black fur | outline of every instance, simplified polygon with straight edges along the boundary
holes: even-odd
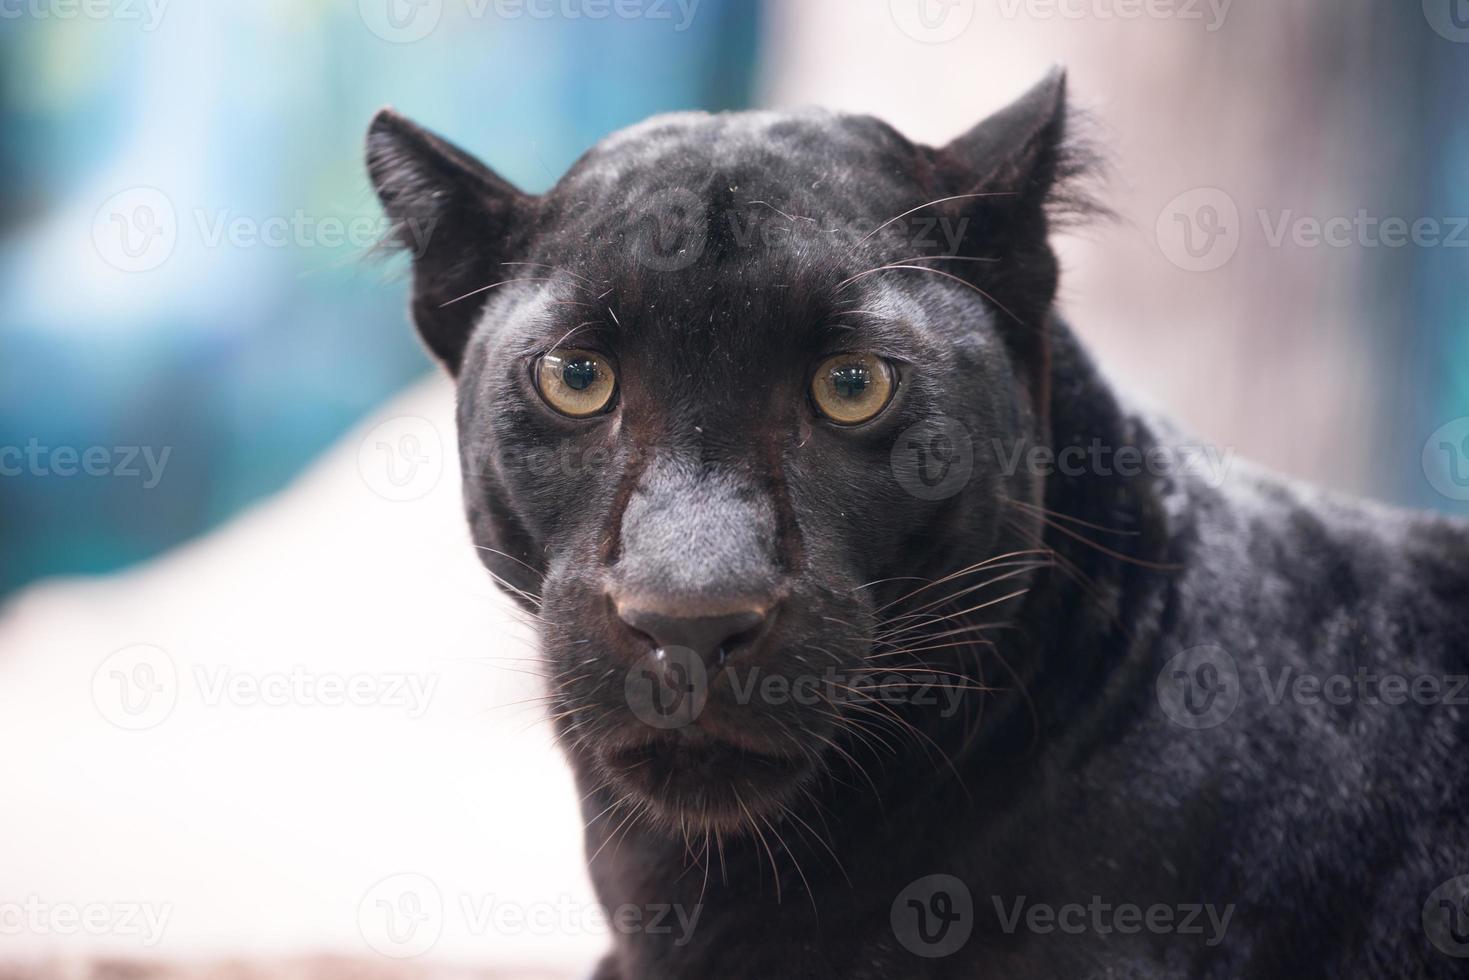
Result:
[[[436,221],[433,240],[415,256],[414,315],[430,347],[457,377],[466,509],[486,566],[539,620],[557,729],[585,797],[591,875],[605,904],[699,909],[689,934],[648,929],[620,932],[601,977],[1144,977],[1459,976],[1464,969],[1423,927],[1436,888],[1469,870],[1466,715],[1449,688],[1468,672],[1469,531],[1459,522],[1347,501],[1236,465],[1221,487],[1195,473],[1015,467],[1015,447],[1171,450],[1186,441],[1165,423],[1131,409],[1109,388],[1053,309],[1058,267],[1047,242],[1058,205],[1077,204],[1060,74],[944,148],[916,146],[876,119],[817,112],[661,116],[599,143],[544,197],[523,196],[462,152],[385,112],[369,133],[369,168],[392,217]],[[631,709],[650,643],[618,619],[613,604],[632,594],[695,611],[737,596],[772,604],[773,618],[709,683],[698,719],[679,728],[649,727]],[[883,415],[851,429],[822,422],[806,394],[811,369],[825,354],[875,350],[900,365],[899,393]],[[616,363],[620,388],[611,412],[586,421],[557,416],[537,397],[530,365],[555,345],[596,349]],[[1440,682],[1440,704],[1318,703],[1289,694],[1287,669],[1316,676],[1385,673]],[[913,940],[907,917],[948,908],[915,880],[953,875],[969,894],[968,939],[944,956]],[[1166,906],[1174,921],[1123,933],[1105,912],[1072,930],[1010,920],[1017,906]],[[812,704],[736,691],[753,676],[791,682],[831,672],[884,684]],[[1174,721],[1172,695],[1210,703],[1209,691],[1238,705],[1215,725]],[[948,495],[924,490],[944,452],[969,475]]]

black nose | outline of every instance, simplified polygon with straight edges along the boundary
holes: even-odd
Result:
[[[683,647],[694,651],[709,668],[715,669],[741,644],[747,642],[766,619],[764,609],[751,606],[714,615],[688,616],[673,614],[667,611],[619,604],[617,610],[619,617],[632,628],[648,636],[657,648]]]

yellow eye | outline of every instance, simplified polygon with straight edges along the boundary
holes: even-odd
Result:
[[[542,356],[536,366],[537,387],[544,400],[559,413],[575,418],[586,418],[604,411],[612,401],[616,388],[616,377],[607,359],[596,353],[574,349],[558,348]]]
[[[857,352],[840,354],[826,359],[818,367],[812,380],[812,398],[818,410],[831,421],[844,425],[856,425],[874,418],[887,406],[896,387],[891,366],[886,360],[874,354]]]

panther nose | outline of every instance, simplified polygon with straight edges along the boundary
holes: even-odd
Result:
[[[711,670],[716,669],[740,646],[749,642],[766,618],[766,610],[753,605],[711,615],[680,615],[657,609],[619,604],[616,608],[619,616],[627,625],[650,638],[656,648],[665,649],[682,647],[693,651]]]

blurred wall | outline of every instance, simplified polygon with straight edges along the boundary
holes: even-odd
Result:
[[[1116,377],[1173,413],[1202,437],[1289,473],[1405,504],[1469,513],[1469,440],[1469,422],[1469,128],[1462,95],[1469,87],[1469,25],[1457,26],[1452,0],[1154,0],[885,0],[873,3],[808,0],[772,5],[763,100],[779,104],[821,103],[884,117],[915,138],[940,144],[1014,97],[1054,63],[1069,67],[1073,100],[1093,116],[1088,132],[1107,152],[1111,171],[1101,195],[1120,220],[1094,223],[1063,241],[1062,301],[1075,327]],[[1384,224],[1391,218],[1409,229],[1406,245]],[[1334,245],[1312,223],[1330,224]]]
[[[759,7],[744,0],[639,0],[571,6],[513,0],[136,0],[81,5],[64,0],[29,0],[0,9],[0,295],[0,594],[41,575],[106,570],[149,556],[200,532],[281,486],[368,409],[431,368],[406,321],[402,275],[364,258],[384,228],[360,163],[362,138],[373,111],[387,103],[460,142],[527,189],[541,190],[599,136],[651,114],[674,109],[738,107],[748,101]]]
[[[0,594],[41,575],[106,570],[161,552],[277,489],[366,410],[431,368],[405,322],[402,276],[362,257],[382,226],[359,162],[362,131],[373,110],[388,103],[457,139],[528,189],[543,189],[599,135],[660,110],[733,107],[755,102],[818,103],[885,116],[918,139],[946,141],[1060,61],[1112,162],[1104,197],[1121,218],[1093,224],[1063,241],[1065,307],[1108,368],[1205,437],[1288,472],[1410,505],[1469,509],[1469,231],[1469,123],[1460,106],[1469,76],[1469,31],[1453,19],[1455,0],[786,0],[629,0],[644,16],[566,16],[582,6],[513,0],[157,0],[95,5],[32,0],[5,8],[0,50],[0,291]],[[1405,245],[1384,244],[1384,220],[1439,228]],[[1344,244],[1321,243],[1321,225],[1356,220]]]

